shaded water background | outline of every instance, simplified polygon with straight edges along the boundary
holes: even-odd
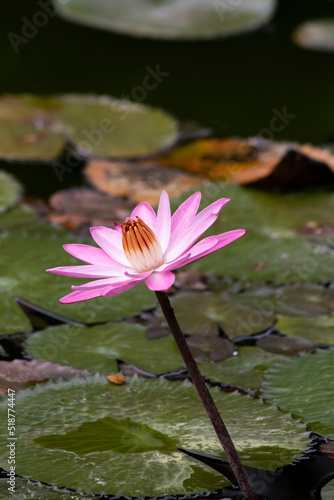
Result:
[[[21,35],[25,17],[30,20],[40,8],[35,0],[2,0],[2,35],[0,41],[1,67],[0,92],[18,93],[27,92],[45,94],[70,92],[108,94],[117,97],[131,94],[136,86],[141,85],[149,67],[154,68],[159,65],[162,72],[169,73],[157,87],[147,92],[143,103],[163,108],[182,121],[192,120],[204,127],[212,128],[221,135],[246,137],[256,135],[269,126],[274,109],[296,115],[282,131],[272,135],[275,140],[285,139],[316,144],[334,143],[334,54],[308,51],[297,47],[291,40],[292,31],[305,20],[334,15],[334,2],[327,0],[280,0],[274,17],[269,24],[258,31],[230,38],[199,42],[174,42],[134,38],[88,28],[53,17],[25,44],[19,45],[17,55],[7,38],[9,32]],[[53,171],[31,165],[29,170],[23,165],[14,169],[32,194],[42,196],[59,188]],[[65,179],[62,188],[79,183],[78,173],[73,173]],[[2,163],[0,167],[8,169],[8,165]],[[37,170],[39,176],[32,175]]]

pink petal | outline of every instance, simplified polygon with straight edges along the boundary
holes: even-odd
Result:
[[[182,234],[174,244],[170,246],[164,257],[165,262],[168,263],[180,256],[190,248],[196,241],[216,220],[221,210],[230,200],[223,198],[213,203],[200,212],[193,220],[189,227],[185,229],[184,233]]]
[[[185,228],[187,228],[195,216],[197,212],[201,198],[201,192],[197,192],[192,195],[184,202],[180,205],[173,215],[171,222],[171,237],[170,241],[169,246],[181,235]]]
[[[154,233],[156,232],[157,218],[155,213],[152,207],[146,202],[142,202],[134,209],[131,215],[131,219],[135,219],[137,215],[139,217],[151,228]]]
[[[109,265],[115,262],[106,252],[100,248],[94,247],[89,245],[79,244],[65,244],[63,246],[66,251],[73,256],[82,261],[86,262],[90,264],[104,265]]]
[[[104,290],[103,296],[106,297],[115,296],[124,292],[132,288],[144,280],[134,280],[119,286],[113,287],[108,290]]]
[[[94,227],[90,228],[91,233],[93,238],[98,245],[109,255],[115,260],[120,263],[128,267],[129,263],[124,253],[122,242],[122,237],[120,233],[110,228],[102,227]]]
[[[114,230],[121,234],[122,234],[122,226],[119,224],[115,222],[114,225]]]
[[[155,233],[158,238],[161,245],[162,251],[164,253],[168,245],[170,239],[171,227],[171,212],[169,199],[168,195],[166,191],[162,191],[159,204],[157,215],[157,224]]]
[[[175,278],[174,274],[169,271],[163,271],[161,272],[153,272],[149,277],[145,279],[145,283],[148,287],[150,290],[157,291],[165,291],[169,289],[173,284],[175,280]]]
[[[101,296],[102,296],[102,292],[103,288],[99,288],[101,289],[90,289],[79,291],[75,291],[63,297],[58,301],[62,303],[65,304],[83,301],[95,298]]]
[[[132,279],[124,276],[120,276],[118,277],[114,277],[110,278],[100,279],[88,282],[81,285],[75,285],[71,286],[72,290],[80,290],[88,288],[93,289],[98,289],[104,288],[108,286],[112,286],[125,284],[132,280]]]
[[[237,239],[244,235],[247,232],[243,229],[237,229],[214,236],[211,236],[202,240],[195,245],[182,256],[172,262],[163,269],[166,270],[172,270],[189,264],[194,261],[199,259],[209,254],[222,248]]]
[[[69,266],[59,267],[46,270],[48,272],[65,276],[70,276],[80,278],[90,278],[92,277],[97,278],[101,278],[117,276],[124,274],[124,266],[118,264],[118,266],[109,266],[87,265]]]

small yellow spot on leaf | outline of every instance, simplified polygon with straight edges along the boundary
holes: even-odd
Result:
[[[114,384],[120,385],[125,383],[126,379],[126,378],[124,375],[120,374],[112,374],[107,377],[109,381],[110,382]]]

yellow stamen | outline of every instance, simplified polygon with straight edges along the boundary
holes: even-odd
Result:
[[[122,243],[125,254],[131,266],[140,273],[150,271],[157,268],[163,264],[163,257],[160,243],[153,231],[137,216],[135,220],[127,220],[122,225]]]

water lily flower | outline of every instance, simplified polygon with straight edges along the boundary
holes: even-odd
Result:
[[[227,245],[243,235],[246,231],[242,229],[233,230],[197,241],[216,220],[221,210],[230,200],[225,198],[219,199],[197,214],[201,196],[200,192],[195,193],[182,203],[172,216],[167,192],[163,191],[160,198],[157,214],[147,202],[141,202],[121,225],[115,223],[114,229],[101,226],[91,228],[91,235],[100,248],[82,244],[65,244],[64,248],[67,252],[87,264],[84,265],[59,267],[46,270],[51,273],[80,278],[94,278],[95,280],[79,286],[72,286],[73,292],[60,299],[61,303],[70,303],[82,301],[102,296],[114,296],[132,288],[143,281],[151,291],[166,291],[174,284],[175,276],[171,271],[191,263]]]

